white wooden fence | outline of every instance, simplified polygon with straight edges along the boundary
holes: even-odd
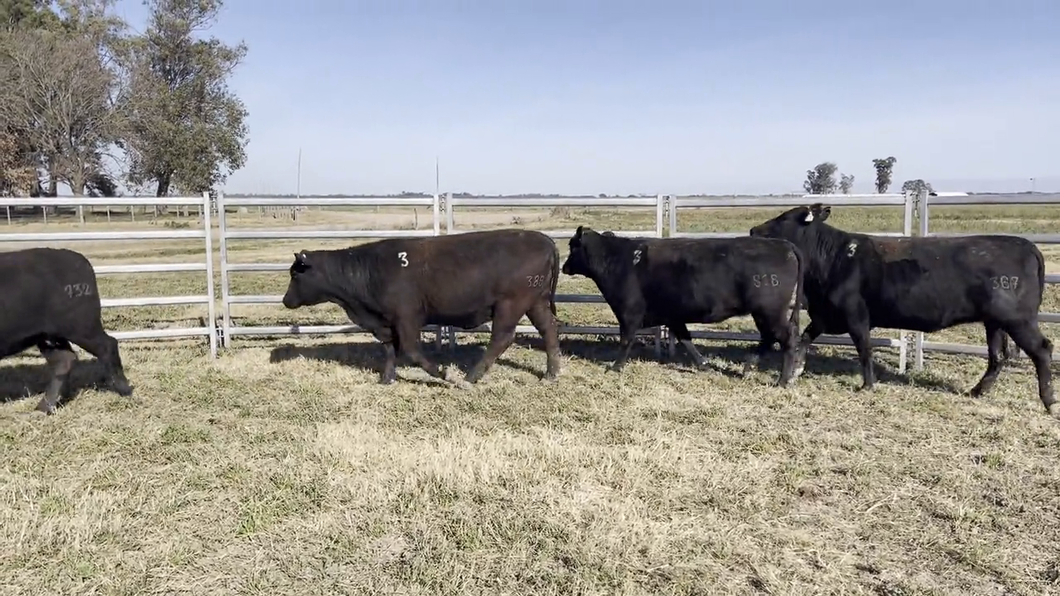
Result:
[[[456,215],[463,209],[548,208],[642,208],[654,212],[654,230],[612,230],[616,235],[658,237],[735,237],[748,232],[698,233],[679,230],[679,214],[692,209],[727,208],[784,208],[816,202],[839,207],[902,207],[902,231],[880,231],[871,233],[889,236],[911,236],[916,219],[918,236],[960,235],[929,231],[931,205],[1060,205],[1060,194],[1039,194],[948,196],[918,196],[903,194],[771,196],[765,197],[683,197],[663,195],[633,198],[537,197],[454,197],[445,194],[426,197],[327,198],[315,197],[281,198],[227,198],[220,193],[214,202],[206,193],[202,198],[103,198],[65,197],[34,199],[0,198],[0,207],[38,207],[42,204],[84,207],[179,206],[193,204],[202,216],[198,229],[186,230],[82,232],[0,233],[0,243],[36,244],[85,241],[116,242],[155,240],[202,239],[204,250],[201,260],[191,262],[96,266],[97,274],[205,272],[205,294],[103,299],[104,308],[205,304],[209,315],[205,325],[115,332],[115,337],[122,340],[207,336],[212,356],[216,357],[219,344],[230,348],[233,336],[350,333],[365,331],[355,325],[330,325],[238,326],[232,323],[231,308],[233,304],[279,304],[281,295],[240,295],[232,292],[231,274],[242,272],[283,272],[291,263],[242,263],[230,261],[229,243],[241,240],[306,239],[366,239],[396,237],[435,236],[443,233],[456,234],[471,231],[456,227]],[[242,207],[289,207],[428,207],[430,212],[429,230],[370,230],[289,228],[285,229],[234,228],[227,210]],[[914,369],[923,369],[923,352],[932,351],[986,356],[985,346],[924,341],[924,334],[899,331],[898,337],[874,337],[875,346],[899,348],[900,369],[905,371],[911,337],[914,348]],[[218,213],[221,301],[221,312],[216,314],[213,278],[212,214]],[[700,339],[756,342],[759,334],[695,330],[693,336]],[[618,335],[617,326],[563,326],[561,334]],[[480,333],[489,331],[488,324],[468,331],[429,326],[424,331],[434,331],[438,346],[445,335],[455,346],[457,333]],[[605,304],[600,294],[557,294],[557,302]],[[653,336],[657,354],[665,336],[672,355],[676,342],[661,328],[641,330],[640,335]],[[1018,234],[1040,244],[1060,244],[1060,234]],[[847,336],[821,336],[816,343],[851,346]],[[574,234],[574,229],[545,231],[560,244]],[[1044,323],[1060,323],[1060,313],[1043,312],[1038,319]],[[1046,275],[1047,284],[1060,283],[1060,274]],[[518,326],[518,333],[536,333],[534,327]]]

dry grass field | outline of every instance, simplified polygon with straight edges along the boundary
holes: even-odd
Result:
[[[897,374],[897,352],[877,349],[878,387],[873,393],[855,393],[860,380],[852,348],[817,347],[804,374],[790,389],[773,388],[779,357],[745,378],[738,373],[750,344],[697,342],[717,370],[696,373],[681,350],[656,361],[649,343],[637,348],[622,374],[603,372],[617,350],[616,338],[568,337],[563,340],[563,372],[556,383],[541,383],[546,359],[537,336],[527,336],[502,356],[477,387],[467,391],[432,380],[406,364],[392,386],[376,385],[383,350],[362,336],[239,338],[214,361],[202,340],[122,342],[122,355],[136,395],[131,400],[94,386],[100,371],[85,354],[71,376],[82,391],[50,418],[32,412],[46,379],[43,359],[34,351],[0,362],[0,446],[0,594],[73,594],[868,594],[894,596],[920,594],[1060,594],[1060,423],[1044,414],[1026,357],[1008,365],[991,395],[977,400],[962,395],[984,372],[984,359],[928,354],[924,372]],[[520,211],[457,214],[460,227],[652,229],[653,213],[596,209]],[[1055,232],[1060,226],[1060,209],[1039,206],[933,209],[933,230]],[[397,210],[305,211],[297,224],[254,212],[230,216],[237,226],[365,228],[426,228],[429,213]],[[75,244],[97,264],[195,261],[202,247],[191,241]],[[104,298],[203,293],[204,274],[101,275]],[[105,309],[105,323],[114,331],[186,324],[206,315],[198,306]],[[333,305],[288,312],[278,306],[242,306],[233,311],[237,325],[345,323],[345,316]],[[681,230],[744,231],[780,210],[707,209],[680,214]],[[229,247],[232,262],[288,262],[299,248],[339,247],[342,241],[239,241]],[[900,208],[833,208],[834,225],[860,231],[899,231]],[[233,273],[235,293],[283,294],[286,274]],[[466,369],[479,355],[486,337],[463,334],[455,356],[428,343],[428,357]],[[615,324],[607,305],[559,305],[560,319],[577,324]],[[195,217],[121,223],[116,216],[110,224],[92,219],[89,230],[196,226]],[[0,232],[75,229],[76,222],[53,220],[48,224],[0,225]],[[971,325],[936,337],[983,344],[983,329]],[[590,281],[563,276],[559,292],[597,292]],[[1042,310],[1060,311],[1060,294],[1050,287]],[[736,319],[713,328],[754,330],[748,319]],[[1049,249],[1050,272],[1060,268],[1060,255]],[[1054,327],[1042,326],[1060,344]]]

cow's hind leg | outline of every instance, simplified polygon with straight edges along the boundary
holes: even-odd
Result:
[[[752,317],[759,332],[761,340],[753,350],[745,362],[742,373],[745,377],[751,370],[757,367],[762,357],[772,350],[774,344],[777,340],[777,337],[773,330],[774,325],[769,322],[767,318],[760,314],[754,313]]]
[[[397,379],[396,370],[397,351],[401,348],[395,333],[389,329],[382,329],[372,334],[381,342],[384,349],[384,365],[380,375],[379,384],[392,384]]]
[[[560,370],[560,354],[558,332],[558,323],[552,313],[547,299],[536,303],[527,314],[531,322],[541,335],[544,342],[547,360],[546,372],[543,378],[547,380],[553,380],[558,377]]]
[[[119,352],[118,341],[105,332],[101,324],[97,324],[93,330],[83,335],[71,335],[68,339],[84,349],[97,358],[106,371],[108,383],[113,390],[123,397],[128,397],[132,395],[133,389],[126,378]]]
[[[787,387],[796,376],[797,353],[800,345],[800,337],[796,325],[785,316],[759,327],[760,333],[764,338],[768,336],[774,338],[779,342],[783,355],[781,372],[776,382],[777,386]],[[756,353],[760,356],[772,349],[772,341],[767,344],[763,341],[759,345]]]
[[[995,383],[1004,363],[1008,349],[1008,336],[1002,329],[999,323],[995,321],[984,322],[988,351],[988,365],[982,378],[968,393],[973,397],[979,397],[989,392]]]
[[[491,335],[489,343],[483,355],[464,378],[467,382],[473,384],[478,382],[495,361],[514,341],[516,328],[522,313],[516,314],[510,303],[500,303],[495,308],[491,328]]]
[[[695,347],[690,332],[685,323],[681,322],[670,322],[667,325],[693,362],[695,366],[701,370],[705,370],[709,367],[706,359],[698,351]]]
[[[1051,381],[1050,365],[1052,360],[1052,354],[1053,344],[1041,332],[1036,321],[1021,321],[1004,325],[1004,329],[1020,349],[1029,356],[1034,364],[1036,370],[1039,388],[1039,397],[1047,411],[1056,418],[1060,418],[1060,403],[1055,398]]]
[[[36,407],[37,410],[49,415],[54,414],[60,399],[60,393],[64,399],[69,397],[70,393],[69,377],[73,364],[77,360],[77,356],[69,342],[64,339],[58,340],[43,340],[38,343],[38,348],[50,366],[51,377],[47,386],[45,394]]]

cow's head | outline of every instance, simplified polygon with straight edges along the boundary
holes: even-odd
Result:
[[[831,207],[816,203],[809,206],[800,206],[787,210],[776,217],[750,229],[750,236],[759,237],[781,238],[791,241],[798,237],[802,232],[810,227],[824,222],[830,214]]]
[[[561,271],[567,275],[581,275],[589,277],[594,270],[594,263],[598,258],[601,251],[601,242],[604,235],[584,226],[579,226],[569,242],[569,254],[562,266]]]
[[[295,254],[295,259],[289,270],[290,276],[290,281],[282,302],[285,307],[291,309],[318,304],[327,301],[326,284],[326,279],[320,266],[314,266],[312,255],[304,250]]]

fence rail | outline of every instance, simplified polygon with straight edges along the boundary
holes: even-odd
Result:
[[[231,316],[231,305],[280,304],[281,295],[242,295],[232,292],[231,275],[246,272],[283,272],[290,264],[230,262],[229,245],[232,241],[296,239],[372,239],[402,237],[426,237],[474,231],[457,225],[459,213],[468,209],[578,207],[583,208],[644,209],[654,212],[654,229],[611,230],[619,236],[720,238],[746,236],[746,232],[692,232],[679,230],[680,214],[698,208],[784,208],[816,202],[839,207],[902,207],[902,231],[876,231],[875,235],[901,237],[917,236],[962,236],[966,234],[930,230],[931,207],[953,206],[1060,205],[1060,194],[937,196],[896,194],[730,197],[668,196],[615,198],[577,197],[454,197],[450,194],[425,197],[308,197],[268,198],[211,196],[167,198],[143,197],[119,198],[57,197],[38,199],[0,198],[0,206],[7,208],[40,208],[42,204],[74,207],[194,206],[201,219],[201,230],[12,233],[0,234],[0,243],[31,242],[132,241],[202,239],[205,251],[202,261],[192,262],[94,266],[98,275],[152,273],[203,272],[207,280],[205,294],[132,298],[114,297],[101,300],[105,308],[206,304],[209,318],[205,325],[194,327],[124,331],[113,333],[121,340],[208,336],[211,356],[216,357],[219,346],[230,347],[233,336],[293,335],[365,332],[356,325],[301,325],[235,326]],[[228,213],[230,209],[244,207],[425,207],[430,209],[429,229],[391,230],[308,229],[304,227],[281,229],[236,228]],[[897,337],[873,337],[873,346],[899,348],[899,369],[906,370],[909,346],[914,348],[914,368],[921,371],[925,352],[986,355],[985,346],[925,341],[924,333],[899,331]],[[696,339],[757,342],[759,334],[697,330],[691,333]],[[215,303],[212,226],[215,212],[217,216],[220,265],[220,313],[216,312]],[[458,333],[488,333],[489,324],[469,330],[428,325],[423,331],[434,332],[439,346],[444,335],[455,348]],[[617,326],[562,326],[561,334],[618,335]],[[653,337],[657,355],[665,337],[672,356],[677,342],[663,326],[639,331],[640,336]],[[557,294],[557,303],[606,304],[599,294]],[[1040,244],[1060,244],[1060,233],[1013,234]],[[853,346],[848,336],[820,336],[815,344]],[[559,243],[573,235],[574,229],[541,230]],[[1043,312],[1038,321],[1045,323],[1060,323],[1060,313]],[[1060,284],[1060,274],[1047,274],[1046,284]],[[517,333],[537,333],[531,325],[519,325]]]
[[[123,198],[55,197],[40,199],[0,198],[0,206],[7,208],[16,207],[39,207],[43,201],[49,206],[75,206],[79,208],[99,206],[129,207],[138,206],[177,206],[196,205],[202,209],[202,228],[193,230],[105,232],[72,232],[0,233],[0,242],[40,242],[127,241],[201,239],[204,247],[202,261],[194,262],[93,266],[96,275],[186,272],[204,272],[205,290],[204,294],[126,298],[103,298],[100,305],[104,308],[185,305],[206,305],[208,314],[204,325],[193,327],[181,327],[110,332],[118,340],[207,337],[212,358],[217,356],[217,335],[215,329],[215,302],[213,272],[213,247],[211,201],[209,194],[205,192],[201,198],[167,198],[145,197]]]

